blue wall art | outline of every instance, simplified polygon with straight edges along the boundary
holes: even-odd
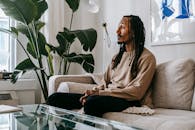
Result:
[[[195,0],[151,0],[151,32],[152,32],[151,36],[152,44],[155,45],[171,44],[186,43],[191,43],[195,42]]]

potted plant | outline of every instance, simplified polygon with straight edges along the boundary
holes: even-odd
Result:
[[[13,72],[10,80],[14,83],[26,72],[32,70],[34,71],[40,84],[44,98],[47,101],[48,93],[47,82],[48,78],[54,74],[52,61],[53,57],[52,58],[52,53],[56,53],[60,56],[65,68],[64,70],[64,74],[68,74],[69,67],[72,61],[73,62],[81,64],[85,71],[89,72],[93,72],[94,68],[94,62],[93,55],[89,53],[90,54],[77,54],[74,52],[70,52],[70,47],[76,38],[78,38],[82,46],[84,51],[92,51],[96,43],[97,35],[96,31],[94,29],[78,30],[72,30],[65,27],[63,32],[59,32],[56,37],[59,43],[57,47],[47,43],[44,34],[39,31],[46,24],[40,20],[41,17],[48,8],[46,0],[0,0],[0,7],[4,12],[8,16],[17,21],[18,23],[16,27],[11,27],[10,30],[4,29],[1,28],[1,31],[12,34],[16,39],[17,43],[21,46],[27,56],[28,57],[18,64]],[[78,9],[80,0],[65,0],[71,9],[73,14]],[[29,41],[26,43],[22,43],[18,37],[19,33],[24,34]],[[45,67],[43,60],[45,57],[47,60],[47,65],[49,68],[49,72],[46,71]]]

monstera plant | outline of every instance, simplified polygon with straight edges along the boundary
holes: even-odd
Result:
[[[48,95],[47,82],[48,78],[54,74],[53,62],[52,61],[53,57],[52,54],[56,53],[60,56],[61,60],[61,65],[59,70],[64,69],[63,74],[68,74],[69,67],[72,62],[80,64],[84,69],[85,71],[90,72],[94,72],[94,59],[92,53],[78,54],[70,51],[70,47],[74,42],[76,38],[79,40],[84,51],[91,52],[95,46],[97,37],[96,31],[92,28],[84,30],[71,30],[72,21],[69,28],[64,27],[64,31],[58,33],[56,37],[58,42],[59,42],[59,46],[53,46],[52,44],[48,44],[46,39],[44,35],[40,30],[46,24],[40,20],[41,17],[48,8],[48,4],[47,4],[46,0],[0,0],[0,7],[4,12],[8,16],[17,21],[17,27],[11,27],[9,30],[1,28],[0,30],[11,34],[15,37],[17,42],[22,48],[27,56],[27,58],[25,59],[16,66],[11,77],[11,81],[14,83],[26,72],[32,70],[34,71],[40,84],[45,100],[47,100]],[[76,12],[79,6],[80,0],[65,0],[68,5],[72,11],[72,14]],[[18,36],[20,32],[29,40],[25,43],[21,42]],[[44,64],[44,59],[47,59],[47,65]],[[46,71],[46,66],[48,66],[48,71]]]

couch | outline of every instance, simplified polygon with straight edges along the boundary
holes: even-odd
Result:
[[[113,112],[105,113],[102,117],[110,120],[114,120],[128,124],[139,128],[153,130],[195,130],[195,93],[194,89],[195,77],[195,63],[192,59],[179,59],[162,63],[157,66],[153,81],[152,82],[152,97],[154,108],[155,113],[151,115],[145,115],[135,114],[120,112]],[[83,93],[86,89],[90,89],[95,85],[94,79],[89,75],[54,75],[49,80],[49,95],[55,92],[65,92],[69,91],[70,92]]]

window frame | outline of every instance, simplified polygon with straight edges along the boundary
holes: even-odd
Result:
[[[0,69],[0,71],[4,71],[11,72],[13,71],[16,65],[16,42],[15,38],[10,35],[12,34],[6,34],[8,35],[8,39],[5,41],[8,41],[8,47],[7,52],[8,50],[8,57],[9,55],[7,65],[8,66],[6,70],[2,69]],[[15,27],[16,23],[16,22],[9,17],[7,17],[0,15],[0,20],[3,19],[7,20],[8,22],[8,28],[5,29],[10,29],[10,27]],[[4,33],[6,32],[1,32]]]

